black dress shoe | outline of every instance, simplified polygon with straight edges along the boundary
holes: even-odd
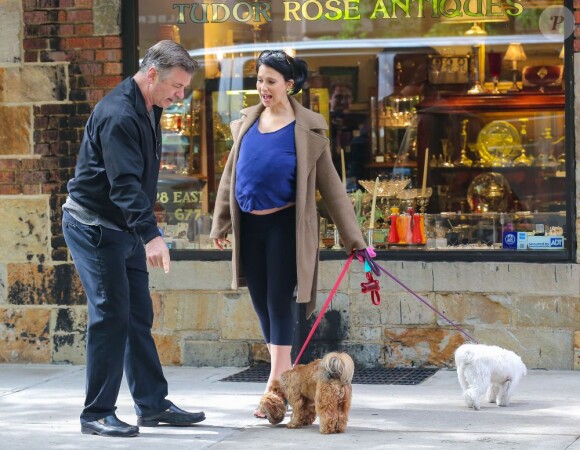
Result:
[[[173,426],[188,426],[202,421],[206,418],[204,412],[197,412],[193,413],[182,410],[175,405],[171,405],[168,409],[154,415],[148,416],[143,416],[138,418],[138,426],[153,427],[158,425],[161,423],[167,424]]]
[[[83,434],[87,434],[116,437],[133,437],[139,435],[139,429],[137,426],[133,426],[121,421],[113,414],[102,418],[91,421],[81,419],[81,431]]]

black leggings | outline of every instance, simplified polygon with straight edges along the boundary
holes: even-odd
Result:
[[[254,308],[258,316],[265,342],[275,345],[292,345],[295,324],[292,312],[292,304],[294,300],[294,291],[297,283],[296,250],[295,206],[277,212],[265,215],[255,215],[247,213],[242,213],[240,250],[243,269]]]

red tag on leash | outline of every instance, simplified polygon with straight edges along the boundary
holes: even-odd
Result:
[[[366,277],[368,281],[361,283],[361,292],[365,294],[370,292],[371,296],[371,300],[374,305],[380,305],[380,296],[379,292],[380,288],[379,280],[373,278],[372,272],[366,272]]]

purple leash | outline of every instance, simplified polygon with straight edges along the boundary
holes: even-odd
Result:
[[[435,308],[426,300],[406,285],[383,267],[373,260],[367,249],[363,250],[358,250],[358,253],[362,255],[371,268],[372,272],[379,276],[381,271],[388,276],[403,288],[424,304],[463,334],[471,341],[475,343],[480,343],[475,339],[461,327],[449,319]]]

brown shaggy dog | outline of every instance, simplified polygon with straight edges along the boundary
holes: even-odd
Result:
[[[291,421],[287,424],[287,428],[299,428],[306,425],[311,425],[318,415],[320,419],[320,432],[324,434],[341,433],[345,431],[352,399],[352,380],[354,372],[354,363],[348,354],[332,352],[306,365],[298,365],[282,374],[280,380],[273,383],[271,390],[262,397],[259,407],[273,425],[283,421],[286,411],[285,399],[292,407]]]

